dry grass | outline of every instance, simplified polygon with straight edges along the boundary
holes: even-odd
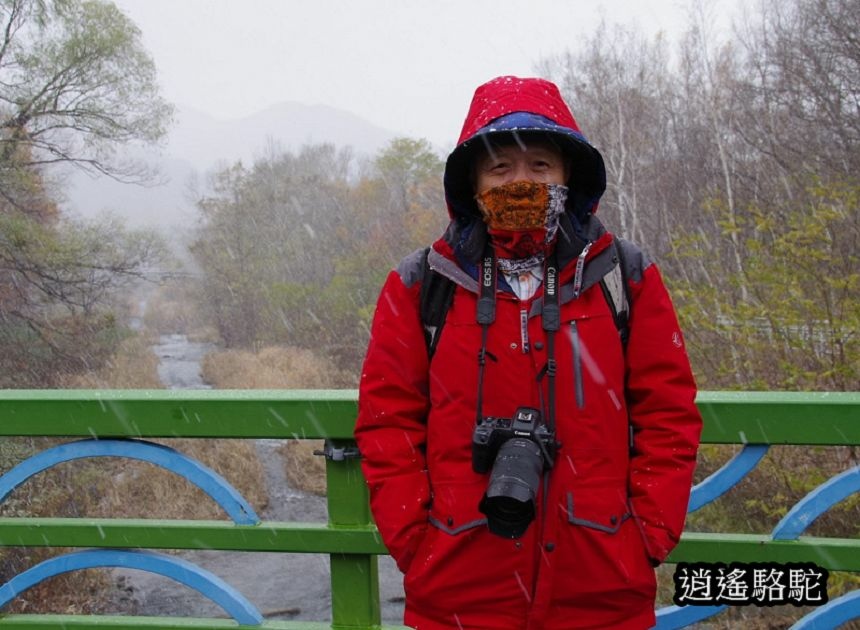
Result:
[[[285,473],[292,486],[303,491],[322,496],[326,495],[326,482],[325,459],[313,454],[314,450],[322,450],[323,442],[319,440],[288,440],[278,449],[284,459]]]
[[[210,498],[188,482],[160,468],[141,462],[101,458],[67,463],[41,474],[20,487],[2,506],[1,516],[72,516],[169,519],[226,519],[226,515]],[[209,354],[202,365],[205,379],[219,388],[290,388],[303,389],[349,387],[350,376],[308,351],[290,348],[268,348],[257,353],[230,351]],[[17,597],[8,612],[71,614],[94,614],[108,612],[103,594],[112,588],[109,573],[99,570],[69,573],[44,583]],[[251,442],[238,440],[202,440],[180,439],[159,441],[202,462],[227,479],[260,512],[268,502],[263,471]],[[68,378],[64,383],[65,388],[161,388],[157,372],[158,359],[151,350],[154,334],[145,332],[124,341],[105,367],[97,372]],[[323,445],[318,441],[290,441],[283,446],[286,475],[295,487],[320,494],[325,494],[325,461],[311,453]],[[0,580],[5,580],[44,559],[69,550],[24,548],[0,551]],[[156,318],[147,317],[147,322],[158,323],[160,333],[186,326],[192,320],[169,295],[151,297],[146,312],[162,311]],[[54,444],[48,439],[28,440],[3,440],[0,456],[6,451],[5,466]]]
[[[204,379],[219,389],[322,389],[347,387],[352,380],[351,375],[340,369],[330,361],[306,349],[276,346],[262,349],[258,352],[239,350],[228,350],[209,354],[204,358],[202,369]]]
[[[315,389],[349,387],[351,376],[338,368],[332,362],[320,357],[309,350],[289,347],[268,347],[257,353],[235,350],[211,353],[204,359],[202,369],[205,380],[220,389]],[[323,458],[313,455],[313,451],[322,448],[322,442],[317,440],[296,441],[291,439],[283,447],[286,474],[291,484],[300,489],[319,494],[325,494],[325,462]]]
[[[706,506],[687,519],[687,530],[692,531],[713,531],[755,533],[769,533],[784,515],[809,492],[833,477],[858,464],[857,447],[825,447],[774,445],[751,473],[716,502]],[[803,534],[813,536],[855,538],[860,532],[860,497],[855,495],[839,503],[809,525]],[[740,448],[733,445],[703,445],[699,451],[695,483],[700,481],[728,461]]]
[[[118,460],[108,463],[110,482],[98,492],[99,500],[91,508],[90,515],[97,517],[172,519],[227,519],[227,515],[211,498],[198,488],[175,474],[148,463]],[[166,445],[204,464],[226,479],[259,512],[268,503],[263,472],[252,443],[240,440],[163,439],[156,442]]]
[[[115,354],[106,363],[104,367],[96,371],[66,377],[62,382],[62,389],[162,389],[157,370],[158,359],[151,349],[153,341],[150,334],[143,333],[129,338],[123,341]]]

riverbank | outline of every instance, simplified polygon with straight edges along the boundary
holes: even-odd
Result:
[[[247,597],[267,619],[280,620],[330,621],[331,594],[328,556],[317,554],[252,553],[209,551],[181,551],[177,555],[212,572]],[[112,609],[123,613],[150,616],[223,617],[224,610],[200,594],[164,577],[135,570],[114,570],[116,589]],[[263,467],[269,501],[261,516],[264,520],[292,522],[325,522],[327,518],[326,498],[294,488],[286,477],[283,440],[256,440],[254,449]],[[159,376],[166,387],[173,389],[198,389],[211,388],[202,378],[199,365],[204,355],[214,349],[213,344],[189,341],[183,334],[162,335],[153,350],[159,358]],[[403,593],[400,573],[389,556],[379,558],[379,577],[383,623],[402,624],[403,608]]]

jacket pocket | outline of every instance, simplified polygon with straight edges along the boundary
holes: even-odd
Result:
[[[608,606],[614,601],[642,602],[654,597],[655,577],[629,506],[626,489],[622,483],[600,486],[573,488],[565,492],[559,505],[565,531],[560,538],[566,544],[559,559],[560,565],[566,569],[571,583],[571,592],[579,592],[583,602],[601,602]]]
[[[566,496],[566,515],[569,523],[597,530],[610,534],[615,534],[626,520],[632,517],[626,497],[608,492],[596,492],[592,494],[584,491],[581,499],[574,499],[574,492],[568,492]]]
[[[468,611],[474,616],[489,619],[523,617],[527,608],[529,595],[525,595],[521,584],[531,584],[534,559],[516,541],[503,539],[490,533],[485,525],[486,519],[477,508],[486,486],[484,479],[476,483],[446,483],[434,485],[428,530],[405,577],[404,586],[413,612],[438,622],[441,627],[452,627],[453,615]],[[488,575],[493,579],[492,589],[487,587]],[[493,623],[492,627],[504,627]]]
[[[487,519],[477,508],[484,490],[483,483],[479,485],[444,485],[434,490],[433,499],[429,517],[430,525],[450,536],[456,536],[486,524]]]

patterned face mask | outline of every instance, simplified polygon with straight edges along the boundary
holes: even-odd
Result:
[[[525,181],[516,181],[486,190],[476,196],[477,204],[488,228],[488,232],[495,249],[499,267],[504,272],[515,273],[543,262],[556,237],[560,217],[564,210],[568,190],[566,186]]]

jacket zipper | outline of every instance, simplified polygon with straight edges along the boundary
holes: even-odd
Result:
[[[578,409],[584,409],[584,391],[582,369],[581,346],[576,319],[570,322],[570,336],[572,348],[575,394],[576,403]]]
[[[582,290],[583,276],[586,257],[590,250],[594,242],[589,242],[583,248],[577,259],[573,287],[573,298],[578,299]]]

